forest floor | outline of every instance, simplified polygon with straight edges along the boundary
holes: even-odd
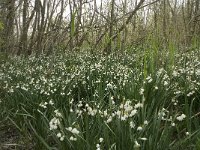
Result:
[[[0,150],[32,150],[33,148],[33,143],[32,145],[29,139],[22,138],[24,137],[19,133],[19,132],[14,126],[7,122],[0,122]]]

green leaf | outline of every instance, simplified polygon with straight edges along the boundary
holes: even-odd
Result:
[[[40,141],[42,144],[43,142],[43,144],[48,150],[52,150],[52,149],[40,135],[39,135],[30,122],[29,121],[29,125],[36,136]]]

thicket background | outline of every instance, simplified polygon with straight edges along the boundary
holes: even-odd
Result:
[[[127,48],[139,46],[154,47],[161,51],[171,46],[181,47],[183,51],[192,45],[197,47],[198,45],[200,34],[200,4],[199,0],[1,0],[0,5],[0,51],[8,54],[27,55],[34,53],[38,55],[42,53],[48,54],[57,53],[57,51],[71,51],[83,49],[92,51],[104,52],[109,53],[116,50],[122,52]]]

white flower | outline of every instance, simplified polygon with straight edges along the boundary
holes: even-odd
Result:
[[[135,123],[132,121],[129,123],[131,128],[134,128],[135,127]]]
[[[113,85],[110,83],[108,83],[107,86],[108,89],[113,89]]]
[[[173,93],[177,95],[180,94],[181,92],[182,91],[177,91]]]
[[[197,69],[196,71],[196,75],[200,76],[200,69]]]
[[[133,110],[132,110],[129,116],[132,117],[137,113],[137,110],[135,109]]]
[[[80,132],[75,128],[70,131],[74,134],[79,134]]]
[[[70,138],[71,141],[77,141],[77,138],[76,138],[72,136]]]
[[[53,101],[51,99],[49,102],[49,105],[54,105]]]
[[[103,113],[103,114],[105,117],[109,114],[107,114],[107,111],[106,109]]]
[[[178,72],[177,72],[174,70],[172,74],[175,78],[176,77],[178,76]]]
[[[55,110],[54,112],[57,117],[62,117],[61,112],[60,114],[59,110]]]
[[[166,81],[164,81],[164,86],[167,86],[168,84],[168,82]]]
[[[135,143],[134,148],[139,148],[140,146],[140,145],[136,140]]]
[[[142,103],[137,103],[134,107],[135,109],[141,107],[142,109],[143,105]]]
[[[77,108],[76,113],[79,115],[77,116],[81,116],[83,112],[82,110],[78,110]]]
[[[106,122],[109,123],[112,121],[112,116],[110,116],[107,120]]]
[[[172,125],[174,128],[175,124],[176,123],[171,123],[171,127]]]
[[[153,79],[150,77],[152,76],[148,76],[146,79],[148,83],[151,83]]]
[[[144,93],[144,88],[141,88],[139,93],[141,94],[139,95],[143,95]]]
[[[183,121],[186,117],[186,115],[184,114],[181,115],[176,118],[178,121]]]
[[[128,116],[124,115],[125,116],[121,116],[121,120],[124,121],[125,121]]]
[[[64,136],[62,136],[61,138],[60,136],[60,141],[63,141],[64,140]]]
[[[71,132],[73,128],[72,127],[68,127],[68,128],[65,129],[69,131]]]
[[[146,119],[144,122],[144,125],[148,125],[148,121]]]
[[[121,109],[125,108],[124,107],[123,103],[122,105],[121,103],[119,107],[121,108],[119,109]]]
[[[62,136],[60,132],[57,134],[58,139],[59,138]]]
[[[115,101],[113,99],[112,101],[112,105],[115,105]]]
[[[114,96],[111,96],[111,100],[114,100]]]
[[[64,135],[62,136],[63,135],[59,132],[56,136],[61,140],[59,141],[63,141],[64,139]]]
[[[103,142],[103,138],[99,138],[99,142],[102,143]]]
[[[144,137],[142,138],[139,139],[145,141],[148,139]]]
[[[143,129],[140,125],[137,129],[137,131],[141,131]]]
[[[62,96],[66,94],[63,92],[60,93]]]
[[[100,144],[96,144],[96,147],[99,148],[100,148]]]
[[[187,137],[190,133],[188,132],[186,132]]]
[[[119,109],[116,113],[119,118],[121,115],[121,111]]]
[[[48,107],[46,105],[49,103],[45,102],[44,103],[40,103],[39,106],[46,109]]]
[[[81,104],[80,102],[78,105],[79,108],[83,106],[82,102]]]
[[[88,115],[95,116],[97,112],[97,109],[92,109],[91,107],[87,107],[88,113]]]
[[[124,106],[125,111],[128,112],[132,110],[134,108],[130,105],[130,101],[127,101]]]
[[[55,118],[51,119],[50,123],[49,121],[50,130],[57,129],[60,124],[60,122],[58,118],[54,117]]]
[[[70,104],[73,104],[74,100],[75,99],[71,99]]]

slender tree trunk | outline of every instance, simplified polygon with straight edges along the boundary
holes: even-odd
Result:
[[[14,43],[14,37],[13,32],[14,34],[14,26],[15,10],[15,0],[8,0],[6,4],[7,6],[6,14],[5,27],[5,49],[4,51],[8,53],[11,53],[13,50],[15,41]]]
[[[109,39],[108,43],[109,41],[107,48],[105,50],[107,51],[104,51],[108,54],[110,54],[112,50],[112,39],[114,26],[113,21],[114,23],[114,10],[115,0],[112,0],[111,3],[111,12],[109,22],[110,20],[109,29]]]
[[[75,29],[74,25],[74,21],[75,17],[74,10],[72,5],[73,5],[71,1],[72,0],[69,0],[70,15],[70,49],[71,51],[74,47],[74,27]]]
[[[121,50],[124,51],[125,49],[125,43],[127,39],[127,34],[128,30],[126,26],[125,29],[123,33],[123,38],[121,42]],[[125,15],[127,11],[127,0],[124,0],[123,9],[123,16],[126,16]],[[123,17],[123,24],[125,24],[125,20],[126,22],[125,18],[126,17]]]
[[[28,0],[23,0],[23,8],[22,12],[23,10],[22,23],[22,28],[21,39],[19,45],[19,49],[17,53],[17,55],[20,55],[21,53],[25,54],[27,50],[27,46],[28,40],[27,42],[28,38],[27,33],[28,31],[27,20],[28,4]]]

